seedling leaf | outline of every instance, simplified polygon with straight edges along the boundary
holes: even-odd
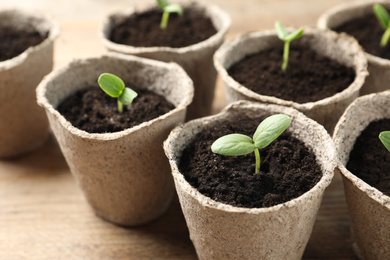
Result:
[[[230,156],[234,156],[245,155],[254,151],[255,147],[254,146],[253,139],[248,136],[240,134],[229,134],[231,135],[226,135],[219,138],[212,144],[211,148],[212,152],[224,155]]]
[[[385,31],[381,38],[380,44],[382,47],[386,46],[389,40],[390,36],[390,16],[386,9],[382,6],[379,4],[374,4],[373,9],[374,13],[376,16],[381,26]]]
[[[109,73],[104,73],[100,75],[98,79],[98,83],[101,88],[105,93],[114,98],[117,98],[118,108],[119,113],[123,113],[123,104],[130,105],[138,94],[133,90],[129,88],[125,87],[125,85],[123,81],[117,76],[113,74]]]
[[[180,5],[176,4],[171,4],[167,6],[164,9],[165,12],[172,13],[178,13],[180,15],[184,14],[183,13],[182,7]]]
[[[253,137],[256,148],[261,149],[267,146],[274,140],[282,133],[287,129],[291,122],[290,118],[286,115],[282,114],[277,114],[269,117],[260,123]]]
[[[283,26],[279,21],[276,21],[275,23],[275,27],[277,34],[278,38],[284,41],[285,38],[288,34],[284,27]]]
[[[374,13],[376,16],[383,29],[385,30],[388,28],[389,28],[390,17],[387,11],[382,5],[378,4],[374,4],[373,9]]]
[[[133,101],[138,95],[135,91],[129,88],[125,88],[122,94],[118,99],[122,104],[128,105],[132,103]]]
[[[289,50],[290,42],[296,39],[298,39],[303,35],[304,31],[302,28],[299,29],[289,34],[287,32],[283,26],[279,21],[275,21],[275,28],[278,38],[280,39],[284,42],[283,61],[281,68],[283,72],[287,69],[289,54]]]
[[[270,143],[278,137],[289,125],[291,121],[289,117],[281,114],[277,114],[269,117],[262,121],[257,128],[253,139],[248,136],[240,134],[232,134],[224,136],[219,138],[212,144],[211,148],[212,152],[224,155],[233,156],[245,155],[254,151],[256,160],[255,173],[260,173],[260,156],[259,149],[266,147]]]
[[[123,81],[118,77],[112,74],[108,73],[104,73],[99,76],[98,81],[99,84],[103,91],[110,96],[114,98],[116,98],[120,96],[125,88],[125,85]]]
[[[183,13],[183,10],[181,6],[177,4],[170,4],[165,0],[157,0],[158,7],[159,6],[162,10],[163,11],[162,18],[160,24],[160,28],[162,29],[166,29],[166,27],[167,27],[170,14],[171,13],[177,13],[180,15],[184,14]]]
[[[379,134],[379,138],[382,143],[390,153],[390,131],[384,131]]]
[[[159,7],[163,10],[168,4],[169,3],[165,0],[157,0],[157,3]]]
[[[299,39],[303,34],[304,30],[302,28],[300,29],[299,29],[293,32],[285,37],[285,41],[286,41],[290,42],[296,39]]]

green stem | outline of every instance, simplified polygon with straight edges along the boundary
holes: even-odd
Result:
[[[160,26],[161,29],[166,29],[168,23],[169,15],[170,15],[169,12],[165,12],[164,10],[161,21]]]
[[[288,42],[286,41],[284,45],[283,59],[282,70],[283,72],[286,71],[288,63],[289,53],[289,48],[290,42]]]
[[[389,40],[390,36],[390,28],[388,28],[384,33],[381,39],[380,45],[383,47],[385,47],[387,44]]]
[[[255,151],[256,162],[256,166],[255,173],[260,173],[260,156],[259,149],[257,148],[255,148],[254,153]]]
[[[118,109],[119,113],[123,113],[123,103],[119,101],[119,98],[117,102],[118,104]]]

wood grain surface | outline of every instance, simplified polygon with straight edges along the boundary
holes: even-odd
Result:
[[[189,238],[187,228],[177,198],[172,203],[167,213],[152,223],[136,228],[123,228],[104,221],[95,216],[83,197],[72,176],[53,136],[50,136],[44,146],[29,154],[9,160],[0,160],[0,259],[167,259],[196,259],[196,254]],[[60,67],[73,59],[97,56],[105,52],[97,34],[102,18],[111,11],[126,8],[137,3],[133,0],[60,0],[56,1],[44,0],[1,0],[0,8],[11,7],[20,7],[39,10],[52,14],[60,22],[61,34],[56,44],[55,53],[55,67]],[[347,1],[341,0],[210,0],[206,2],[217,4],[232,15],[232,26],[227,39],[252,30],[273,28],[275,19],[291,26],[315,26],[318,16],[327,9]],[[326,191],[321,208],[303,259],[355,259],[351,245],[349,220],[340,176],[335,176],[333,183]],[[225,101],[221,81],[218,80],[215,100],[213,108],[216,113],[225,106]],[[141,5],[152,4],[153,0],[141,1]]]

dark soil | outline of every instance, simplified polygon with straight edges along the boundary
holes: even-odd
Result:
[[[42,42],[48,37],[48,33],[42,35],[36,31],[29,31],[17,30],[13,28],[9,27],[0,27],[0,61],[7,60],[17,56],[22,53],[31,46],[35,46],[40,44]]]
[[[241,117],[233,120],[220,123],[198,134],[193,142],[186,147],[180,160],[179,169],[189,183],[203,194],[217,201],[239,207],[254,208],[268,207],[282,203],[298,197],[312,188],[322,177],[322,173],[314,155],[304,144],[286,131],[267,147],[260,150],[261,162],[261,170],[260,174],[255,174],[255,157],[253,153],[243,156],[225,156],[212,153],[210,147],[215,140],[224,135],[234,133],[240,133],[252,136],[256,129],[258,124],[263,118],[256,120]]]
[[[390,119],[384,119],[372,123],[365,129],[357,139],[352,151],[351,151],[349,160],[347,164],[347,169],[352,173],[370,185],[381,191],[388,196],[390,196],[390,153],[382,144],[378,137],[380,132],[390,130]]]
[[[390,43],[385,47],[380,47],[380,41],[384,31],[380,25],[379,22],[373,13],[348,22],[347,22],[340,26],[333,29],[338,32],[345,32],[352,36],[356,38],[365,51],[369,53],[383,58],[390,59]]]
[[[355,74],[354,70],[318,54],[313,50],[297,45],[293,42],[291,46],[288,66],[285,72],[281,71],[283,48],[272,49],[248,56],[235,64],[227,72],[238,82],[249,89],[261,95],[272,96],[285,100],[289,100],[299,103],[314,102],[334,95],[344,90],[352,83],[355,78]]]
[[[185,47],[205,40],[217,33],[210,19],[199,14],[192,14],[191,10],[184,8],[182,17],[175,13],[170,15],[170,16],[167,28],[163,31],[160,27],[162,12],[159,10],[153,10],[131,16],[127,19],[113,27],[109,39],[116,43],[140,47],[164,46],[177,48],[181,47]]]
[[[161,96],[150,91],[135,88],[129,84],[125,84],[137,92],[138,94],[131,105],[124,105],[123,113],[119,114],[117,106],[117,99],[112,98],[103,92],[100,88],[94,87],[87,87],[83,90],[77,92],[67,98],[59,105],[57,109],[67,120],[71,122],[73,126],[90,133],[94,133],[117,132],[140,124],[153,119],[174,109],[174,105]]]

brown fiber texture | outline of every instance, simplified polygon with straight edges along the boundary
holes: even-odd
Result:
[[[169,159],[171,166],[176,188],[184,215],[190,232],[190,237],[195,247],[199,259],[301,259],[312,229],[324,190],[331,181],[336,160],[333,142],[324,128],[294,109],[273,105],[268,105],[246,101],[239,101],[230,105],[218,115],[191,121],[173,130],[164,144],[165,152]],[[251,118],[264,117],[277,113],[283,113],[288,115],[292,118],[292,122],[288,130],[292,135],[305,143],[314,153],[321,168],[323,175],[319,182],[310,190],[299,197],[290,201],[272,207],[262,208],[244,208],[232,206],[215,201],[203,195],[188,183],[178,169],[178,165],[184,149],[197,133],[201,132],[206,125],[214,125],[229,118],[243,115]]]
[[[174,62],[180,65],[187,73],[193,81],[195,91],[194,100],[188,109],[187,120],[204,116],[209,115],[211,111],[217,73],[213,65],[212,59],[215,52],[220,46],[230,26],[231,21],[228,15],[218,7],[213,5],[207,5],[197,2],[183,2],[182,8],[190,10],[189,16],[202,15],[211,19],[213,25],[217,31],[217,33],[205,40],[185,47],[176,48],[166,47],[139,47],[128,45],[113,43],[109,38],[113,27],[124,19],[137,13],[145,12],[156,7],[154,6],[144,10],[138,10],[134,8],[130,10],[113,13],[106,18],[100,31],[100,36],[104,45],[108,50],[168,62]]]
[[[363,255],[366,260],[383,259],[387,259],[390,254],[390,225],[389,221],[390,217],[390,198],[377,189],[371,186],[357,177],[354,173],[349,171],[346,167],[352,149],[357,138],[366,127],[372,122],[382,119],[390,119],[390,108],[388,104],[390,97],[390,91],[368,95],[359,98],[350,105],[341,118],[335,129],[333,138],[335,143],[339,161],[337,171],[342,174],[346,199],[348,204],[348,208],[351,221],[353,234],[358,247],[359,253]]]
[[[261,52],[271,48],[282,48],[282,42],[276,35],[276,31],[264,31],[252,32],[235,38],[224,43],[214,56],[214,62],[218,72],[223,80],[227,102],[230,103],[239,100],[250,100],[265,103],[269,103],[293,107],[323,125],[331,134],[335,125],[345,109],[359,94],[360,89],[367,75],[367,61],[361,48],[353,38],[343,35],[339,35],[333,32],[307,28],[304,28],[304,35],[298,40],[303,46],[307,46],[321,55],[330,58],[347,67],[353,68],[356,76],[351,84],[342,91],[326,98],[312,102],[300,103],[271,96],[256,93],[249,89],[232,78],[228,71],[233,65],[244,58],[245,56]]]
[[[193,88],[191,80],[179,66],[120,54],[111,53],[101,57],[74,61],[63,68],[53,72],[40,84],[37,90],[38,101],[46,110],[51,126],[70,169],[87,200],[97,215],[111,222],[121,225],[132,226],[144,224],[162,215],[169,205],[174,192],[173,182],[169,170],[169,164],[163,153],[162,144],[173,127],[184,121],[186,108],[191,101],[193,94]],[[174,104],[175,108],[166,114],[128,129],[113,133],[91,134],[76,128],[69,123],[56,109],[59,103],[72,93],[86,86],[94,84],[102,72],[114,73],[125,81],[158,93]]]
[[[34,149],[41,145],[45,140],[48,134],[49,128],[48,122],[43,109],[36,104],[36,100],[35,89],[44,76],[52,70],[53,62],[53,47],[54,41],[58,34],[58,24],[46,16],[35,12],[31,14],[20,10],[12,9],[0,11],[0,27],[14,27],[18,31],[20,27],[27,31],[37,31],[44,35],[48,34],[47,38],[41,43],[24,51],[15,57],[0,62],[0,157],[9,157],[16,156]]]

